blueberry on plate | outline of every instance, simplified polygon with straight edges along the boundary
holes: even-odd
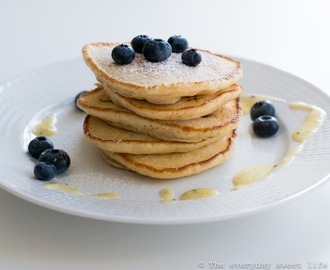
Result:
[[[253,105],[250,111],[250,116],[252,120],[252,121],[259,117],[264,115],[275,116],[275,108],[273,104],[269,101],[265,100],[257,102]]]
[[[135,52],[140,53],[142,53],[142,50],[145,43],[146,42],[149,40],[153,39],[146,35],[139,35],[135,37],[134,37],[131,42],[131,45]]]
[[[53,164],[56,168],[58,174],[65,172],[69,167],[71,163],[71,161],[69,155],[64,150],[58,149],[49,149],[43,152],[42,152],[40,156],[39,157],[38,162],[45,162]]]
[[[129,46],[125,44],[121,44],[113,48],[111,55],[113,59],[117,64],[121,64],[123,65],[131,63],[134,59],[135,57],[135,53],[133,49]]]
[[[57,174],[57,170],[55,166],[52,164],[48,162],[37,162],[34,168],[34,173],[35,177],[39,180],[46,181],[53,179]]]
[[[264,116],[260,116],[253,121],[252,127],[255,134],[259,137],[265,138],[270,137],[277,133],[277,132],[279,129],[279,124],[277,119],[273,116],[267,115],[262,115]]]
[[[185,51],[188,47],[188,42],[185,38],[180,35],[173,35],[168,39],[168,43],[170,44],[172,48],[172,52],[177,53],[181,53]]]
[[[48,138],[43,136],[39,136],[30,141],[30,142],[28,145],[28,151],[31,155],[31,156],[35,158],[39,158],[40,154],[46,150],[49,149],[53,149],[54,147],[53,142]]]
[[[88,92],[89,91],[85,90],[80,92],[75,96],[74,103],[77,109],[80,109],[78,110],[83,111],[78,107],[77,102],[79,97],[83,94]]]
[[[144,56],[148,61],[155,62],[160,62],[166,60],[171,55],[172,49],[171,45],[167,42],[161,39],[153,39],[148,41],[144,44],[143,51],[142,51]]]
[[[201,63],[202,59],[201,54],[195,49],[189,49],[191,50],[187,50],[182,53],[181,57],[183,64],[190,66],[196,66]]]

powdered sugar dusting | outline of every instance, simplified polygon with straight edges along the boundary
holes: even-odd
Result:
[[[103,71],[112,77],[120,81],[137,85],[142,85],[148,87],[161,84],[166,85],[170,85],[178,83],[185,83],[209,81],[218,81],[219,83],[231,77],[239,75],[241,71],[239,68],[237,71],[237,62],[231,61],[225,58],[219,57],[207,52],[200,51],[202,58],[202,62],[196,67],[191,67],[183,64],[181,58],[181,53],[172,53],[170,57],[165,61],[156,63],[145,60],[144,55],[136,53],[134,61],[127,65],[120,65],[115,63],[112,58],[111,54],[113,47],[109,46],[89,46],[89,52],[90,56],[101,69]]]

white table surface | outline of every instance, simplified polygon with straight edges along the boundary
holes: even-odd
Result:
[[[330,16],[330,1],[313,0],[269,1],[263,0],[207,1],[103,1],[99,0],[63,1],[38,1],[0,0],[0,79],[1,83],[37,67],[80,56],[82,46],[87,43],[99,41],[126,41],[139,34],[147,34],[154,37],[166,38],[173,34],[180,34],[188,38],[191,45],[228,55],[243,57],[271,65],[303,78],[330,94],[330,40],[329,36]],[[260,213],[227,221],[190,225],[145,225],[125,224],[94,220],[64,214],[29,203],[0,189],[0,269],[217,269],[211,263],[226,263],[225,269],[252,269],[242,265],[235,268],[229,263],[272,263],[272,269],[279,269],[279,263],[287,263],[305,269],[324,269],[325,263],[330,269],[330,181],[297,199]]]

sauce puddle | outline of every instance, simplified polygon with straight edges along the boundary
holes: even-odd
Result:
[[[166,188],[161,190],[160,190],[159,194],[162,199],[161,202],[164,203],[173,203],[177,202],[175,200],[175,193],[172,189]]]
[[[210,198],[217,196],[219,193],[217,190],[209,188],[194,188],[183,193],[179,198],[179,200],[198,200]],[[162,199],[161,202],[164,203],[174,203],[176,202],[175,198],[175,194],[173,190],[167,188],[160,190],[159,194]]]
[[[64,191],[72,194],[79,195],[83,195],[83,194],[80,190],[73,188],[72,188],[68,186],[51,182],[53,183],[49,183],[43,184],[43,188],[44,187],[48,189],[56,189]]]
[[[57,129],[55,125],[57,121],[57,118],[55,114],[53,114],[51,115],[46,117],[41,120],[41,122],[35,125],[32,130],[32,133],[37,136],[51,136],[57,133]]]
[[[210,198],[214,197],[218,195],[218,191],[214,189],[208,188],[196,188],[189,190],[181,195],[179,199],[182,200],[196,200]]]
[[[100,199],[104,200],[109,199],[120,199],[120,196],[118,194],[110,192],[105,192],[107,193],[103,193],[92,195],[91,197],[96,199]]]

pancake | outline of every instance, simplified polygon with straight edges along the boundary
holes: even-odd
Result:
[[[143,175],[148,176],[153,178],[166,179],[178,178],[196,174],[223,163],[229,158],[233,151],[236,138],[236,134],[234,130],[225,140],[220,140],[190,152],[182,153],[174,153],[155,155],[137,155],[121,153],[114,153],[106,151],[104,153],[106,156],[105,162],[113,160],[119,163],[124,167]]]
[[[234,100],[230,101],[221,108],[206,116],[191,120],[185,120],[181,121],[177,120],[168,121],[151,119],[140,116],[131,111],[112,103],[109,97],[101,88],[97,88],[80,96],[78,99],[77,104],[83,111],[98,118],[105,120],[114,126],[154,137],[163,140],[171,141],[194,142],[199,142],[214,137],[223,137],[231,130],[235,129],[239,122],[241,115],[241,110],[240,103],[238,98]]]
[[[172,53],[170,57],[164,61],[155,63],[146,60],[142,54],[135,54],[135,58],[132,63],[125,65],[116,64],[111,57],[111,53],[114,47],[120,44],[112,43],[104,43],[100,42],[85,45],[82,50],[83,57],[87,65],[91,68],[97,79],[110,94],[113,91],[123,96],[131,98],[146,100],[155,104],[173,104],[180,100],[181,97],[215,93],[227,88],[238,81],[242,76],[242,68],[239,62],[227,57],[204,50],[197,50],[201,53],[202,61],[197,67],[188,66],[182,63],[181,57],[181,53]]]
[[[214,137],[209,139],[194,143],[167,141],[160,140],[150,136],[141,134],[115,127],[108,123],[100,119],[90,115],[86,115],[84,123],[84,133],[87,140],[102,150],[114,152],[136,154],[160,154],[176,152],[186,152],[194,150],[219,140],[223,137]]]
[[[198,118],[209,114],[225,105],[228,102],[239,97],[242,91],[242,86],[235,84],[221,91],[207,95],[200,95],[189,97],[182,97],[179,101],[174,104],[165,105],[153,104],[145,100],[139,100],[122,96],[113,91],[107,91],[107,93],[110,97],[113,103],[117,104],[130,110],[141,116],[148,118],[164,120],[186,120]]]

